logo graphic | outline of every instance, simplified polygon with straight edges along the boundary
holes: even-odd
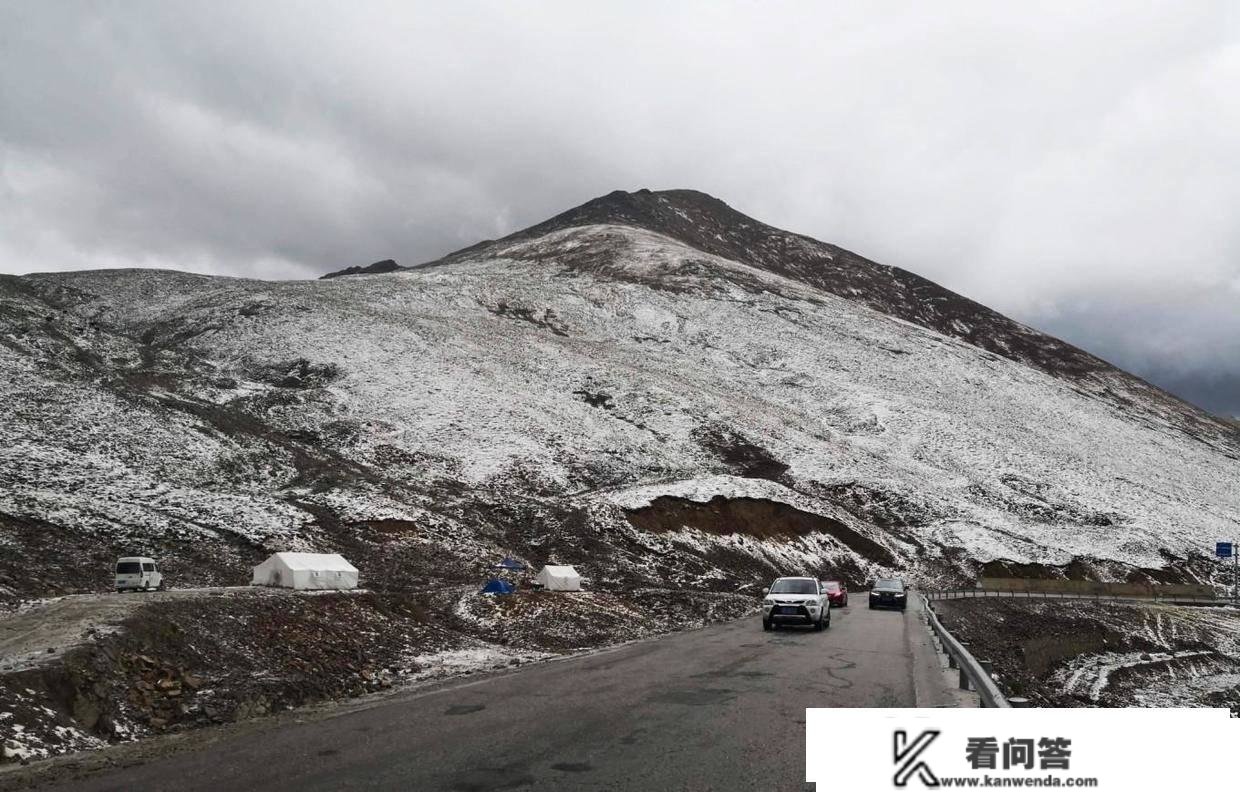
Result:
[[[937,730],[925,730],[910,742],[907,734],[903,729],[894,732],[894,759],[896,770],[893,781],[896,787],[906,787],[910,778],[916,775],[926,787],[939,787],[939,781],[924,760],[920,760],[920,756],[926,749],[941,733]]]

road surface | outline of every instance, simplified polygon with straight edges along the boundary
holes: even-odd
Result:
[[[834,612],[833,626],[822,634],[807,630],[763,632],[757,616],[584,656],[534,666],[520,672],[403,694],[370,707],[301,722],[278,719],[133,766],[59,779],[62,790],[349,790],[376,789],[473,791],[480,790],[804,790],[805,707],[904,707],[955,704],[924,626],[914,612],[874,611],[855,606]]]

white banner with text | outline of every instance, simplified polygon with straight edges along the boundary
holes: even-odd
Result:
[[[1238,788],[1231,752],[1240,747],[1240,722],[1223,709],[821,709],[806,709],[806,780],[819,784],[818,789],[862,789],[867,790],[945,788],[1080,788],[1136,792],[1147,790],[1205,790]]]

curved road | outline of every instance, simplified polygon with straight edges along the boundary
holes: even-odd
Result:
[[[584,656],[537,665],[518,672],[398,695],[370,706],[317,719],[277,719],[193,745],[146,763],[60,781],[63,790],[349,790],[376,789],[473,791],[480,790],[662,790],[804,790],[805,707],[897,707],[957,704],[916,612],[873,611],[855,606],[834,612],[832,628],[822,633],[803,630],[763,633],[757,616]]]

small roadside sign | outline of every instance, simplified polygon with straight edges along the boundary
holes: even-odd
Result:
[[[1220,558],[1231,558],[1233,555],[1233,544],[1230,542],[1216,542],[1216,556]]]

